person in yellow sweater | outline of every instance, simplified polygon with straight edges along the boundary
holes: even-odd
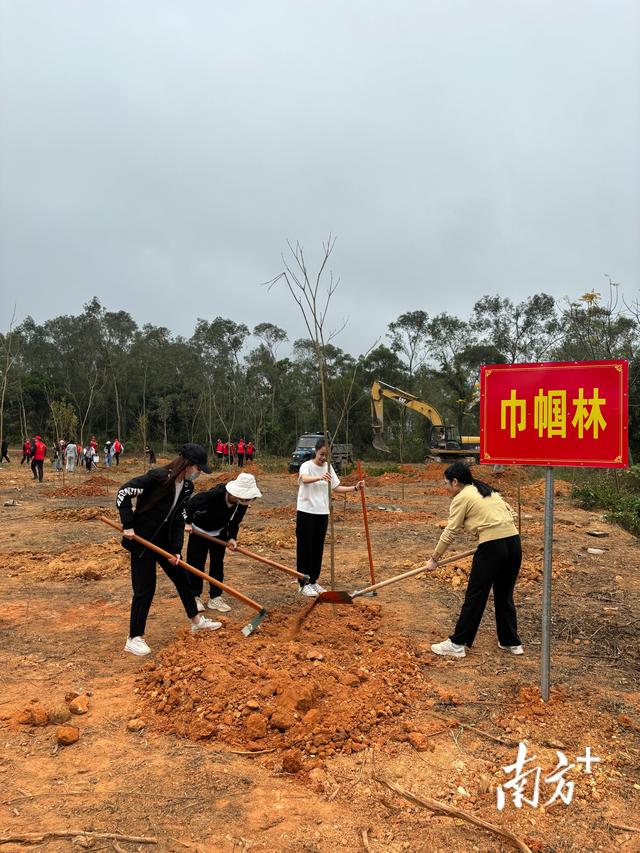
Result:
[[[428,570],[436,568],[439,560],[458,534],[464,530],[476,536],[479,542],[474,558],[462,608],[453,633],[445,641],[431,645],[432,652],[441,656],[462,658],[466,655],[465,646],[472,647],[484,612],[490,590],[493,589],[496,622],[499,647],[517,655],[523,654],[522,644],[517,632],[517,618],[513,594],[522,559],[521,541],[516,527],[514,511],[490,485],[473,478],[470,469],[463,463],[455,462],[444,471],[446,485],[452,498],[448,523],[439,540],[427,565]]]

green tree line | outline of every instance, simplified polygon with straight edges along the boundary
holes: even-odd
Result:
[[[191,338],[175,335],[167,328],[146,324],[140,327],[127,311],[110,312],[95,298],[77,315],[61,315],[38,325],[30,316],[0,336],[2,371],[0,435],[15,443],[38,432],[52,441],[61,436],[85,442],[94,434],[102,441],[117,436],[130,448],[148,442],[167,453],[187,441],[201,442],[211,450],[217,438],[252,438],[259,453],[287,455],[301,432],[319,430],[322,422],[320,392],[312,341],[303,338],[288,343],[286,331],[268,322],[251,329],[229,318],[197,319]],[[481,364],[614,358],[627,358],[630,363],[630,448],[636,462],[640,451],[640,305],[625,302],[612,281],[605,296],[592,292],[562,304],[542,292],[516,304],[506,296],[485,296],[477,301],[466,319],[443,313],[433,316],[420,309],[402,314],[381,331],[379,340],[366,354],[354,355],[330,344],[326,345],[329,420],[337,441],[352,442],[357,455],[373,458],[369,391],[374,378],[402,388],[431,403],[464,434],[478,430],[477,386]],[[424,459],[430,426],[426,420],[387,400],[385,407],[385,436],[396,457],[410,462]]]

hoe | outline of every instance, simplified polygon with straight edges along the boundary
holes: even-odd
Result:
[[[177,564],[192,573],[215,585],[225,592],[257,611],[257,615],[240,630],[246,638],[250,636],[260,624],[267,614],[266,608],[233,588],[213,578],[180,559]],[[176,556],[171,554],[153,543],[135,534],[132,539],[171,561]],[[100,520],[121,533],[124,528],[101,515]]]
[[[393,577],[363,589],[352,592],[351,593],[343,590],[330,590],[322,593],[315,599],[315,603],[353,604],[354,598],[368,594],[388,585],[396,583],[424,572],[426,567],[422,566],[415,569]],[[471,549],[460,553],[441,561],[438,565],[443,566],[475,554],[475,549]]]
[[[238,545],[234,551],[255,560],[277,569],[297,578],[305,584],[309,583],[309,576],[301,573],[282,564],[262,556],[243,547]],[[198,529],[192,529],[192,535],[197,535],[205,539],[225,547],[230,547],[228,542]]]

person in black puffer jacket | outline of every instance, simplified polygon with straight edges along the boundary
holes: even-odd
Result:
[[[244,473],[226,484],[219,484],[207,491],[195,494],[184,507],[183,516],[186,523],[185,529],[190,533],[187,555],[187,563],[203,571],[209,554],[210,577],[224,583],[224,559],[226,548],[205,539],[190,530],[201,530],[227,542],[233,551],[237,546],[238,530],[250,503],[261,495],[253,475]],[[228,612],[231,608],[222,598],[220,588],[210,583],[208,609]],[[201,597],[203,589],[203,581],[199,576],[189,574],[189,583],[199,611],[205,610]]]
[[[210,473],[205,449],[195,444],[186,444],[172,462],[128,481],[118,490],[116,501],[123,528],[123,546],[130,552],[133,595],[131,607],[129,636],[125,645],[125,651],[141,656],[149,654],[151,650],[144,639],[146,621],[156,588],[156,564],[160,565],[175,586],[186,612],[192,622],[191,631],[220,628],[222,624],[200,616],[188,580],[188,573],[177,564],[180,558],[184,535],[183,506],[193,492],[193,482],[201,471]],[[135,533],[176,556],[171,561],[132,539]],[[135,510],[132,502],[136,498]]]

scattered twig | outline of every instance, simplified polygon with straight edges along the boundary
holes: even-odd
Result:
[[[468,729],[479,735],[502,745],[510,747],[518,746],[519,740],[512,738],[506,738],[497,736],[476,727],[464,721],[454,723],[456,726],[464,729]],[[557,742],[545,740],[536,741],[540,746],[565,750],[566,746]],[[442,732],[438,731],[426,737],[434,736]],[[443,722],[447,722],[446,718],[439,717]]]
[[[448,727],[443,729],[432,732],[424,735],[426,739],[431,738],[437,736],[441,734],[449,732],[451,727]]]
[[[458,750],[461,754],[464,754],[464,751],[461,747],[458,741],[458,739],[453,729],[450,729],[449,732]]]
[[[361,836],[364,848],[368,852],[366,853],[370,853],[371,849],[369,845],[368,838],[368,834],[367,829],[362,829],[361,832]]]
[[[602,661],[615,661],[619,660],[621,656],[620,654],[612,655],[606,655],[592,654],[585,652],[562,652],[561,654],[565,656],[574,657],[584,657],[588,658],[593,661],[601,660]]]
[[[46,840],[58,838],[74,838],[78,837],[90,839],[107,839],[142,844],[158,844],[157,838],[151,837],[143,837],[124,835],[116,833],[108,833],[92,832],[80,830],[70,831],[51,831],[40,834],[35,833],[22,835],[6,836],[0,837],[0,844],[13,843],[27,843],[31,844],[44,843]]]
[[[245,755],[257,755],[274,752],[278,748],[268,748],[270,749],[254,750],[228,750],[220,751],[224,754]]]
[[[610,821],[606,821],[610,827],[618,829],[629,832],[640,832],[640,827],[629,826],[624,824],[615,823]]]
[[[420,798],[396,785],[375,774],[373,774],[374,780],[413,803],[436,813],[464,820],[511,841],[521,853],[532,853],[531,849],[515,835],[509,831],[484,821],[476,816],[435,800]]]
[[[393,814],[398,814],[401,810],[400,808],[391,803],[383,797],[379,801]]]
[[[328,802],[332,802],[335,798],[340,790],[341,786],[337,785],[333,792],[331,794],[328,798]]]
[[[465,722],[460,722],[459,726],[470,730],[477,734],[500,744],[507,746],[511,746],[518,745],[518,741],[511,738],[503,738],[492,734]]]

